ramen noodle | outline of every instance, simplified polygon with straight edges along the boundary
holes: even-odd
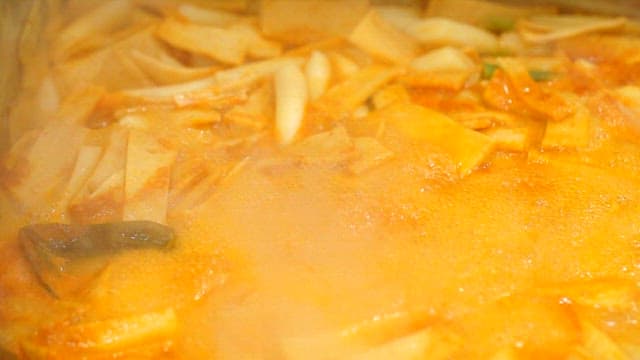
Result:
[[[53,0],[34,1],[14,55],[21,64],[20,85],[5,119],[0,174],[0,358],[37,359],[634,359],[640,358],[640,30],[634,19],[615,15],[613,3],[586,2],[579,8],[466,0],[392,2],[296,0],[233,1]]]

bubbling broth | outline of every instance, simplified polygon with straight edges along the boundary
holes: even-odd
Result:
[[[630,18],[569,12],[561,7],[460,0],[382,4],[360,0],[337,1],[295,0],[231,1],[37,1],[20,45],[22,85],[8,114],[9,144],[0,161],[0,357],[34,359],[238,359],[631,359],[640,356],[638,250],[640,207],[640,27]],[[35,21],[46,10],[47,22]]]

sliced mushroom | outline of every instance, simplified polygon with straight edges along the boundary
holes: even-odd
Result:
[[[27,225],[20,230],[19,237],[23,250],[36,275],[46,289],[53,295],[57,297],[63,297],[77,293],[88,285],[109,263],[111,256],[123,250],[132,249],[151,248],[166,249],[171,247],[175,236],[171,228],[157,223],[146,221],[129,221],[112,223],[83,225],[77,224],[63,224],[55,223]]]

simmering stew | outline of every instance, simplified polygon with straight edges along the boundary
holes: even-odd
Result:
[[[560,7],[467,0],[380,3],[363,0],[273,0],[253,1],[52,0],[34,2],[16,54],[21,63],[21,86],[7,116],[8,141],[0,160],[0,359],[640,359],[640,25],[630,18],[574,11]]]

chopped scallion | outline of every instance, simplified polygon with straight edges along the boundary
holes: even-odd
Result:
[[[508,31],[513,30],[515,25],[515,21],[513,18],[502,16],[489,16],[482,22],[482,26],[488,30],[494,32],[499,33]]]
[[[499,67],[498,65],[490,63],[484,63],[482,71],[482,79],[488,80],[492,78],[494,73]]]
[[[529,74],[532,79],[538,82],[543,81],[548,81],[554,78],[555,74],[553,72],[545,70],[529,70]]]

